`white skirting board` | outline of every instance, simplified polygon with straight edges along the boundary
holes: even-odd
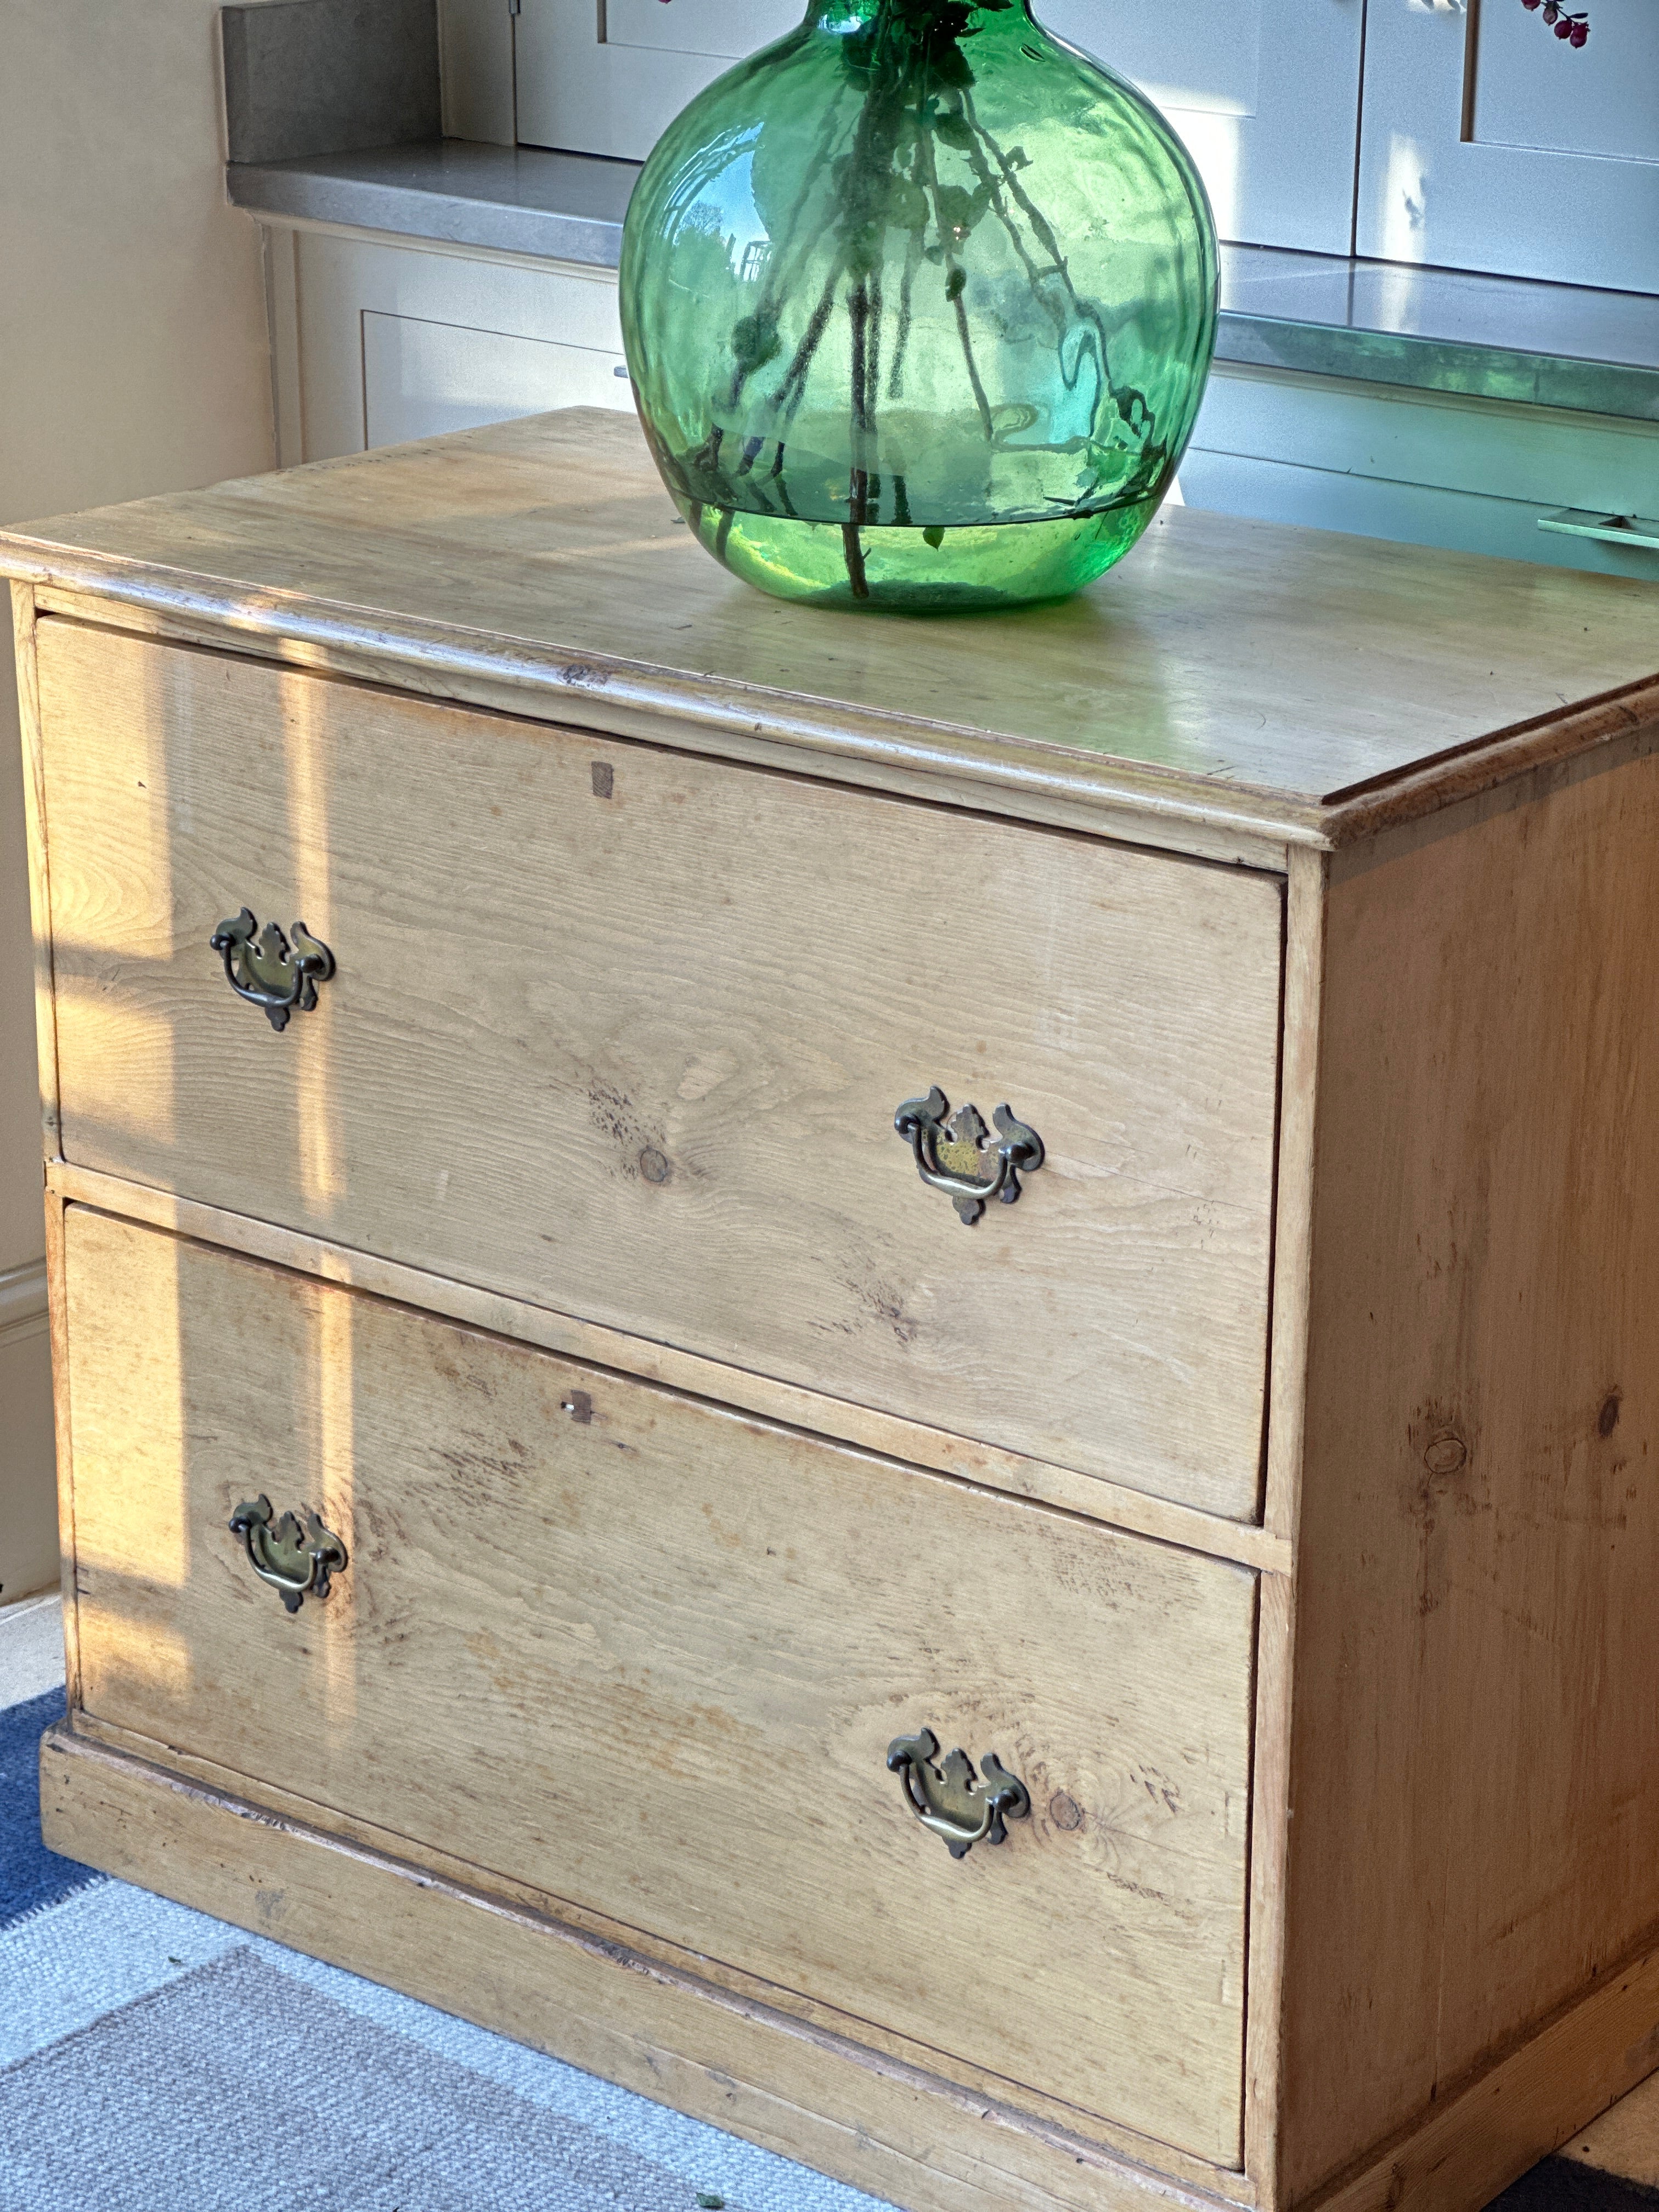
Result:
[[[0,1272],[0,1347],[47,1331],[47,1293],[46,1262],[42,1260]]]
[[[0,1709],[37,1698],[64,1682],[65,1669],[61,1604],[58,1591],[52,1590],[11,1605],[0,1606]]]

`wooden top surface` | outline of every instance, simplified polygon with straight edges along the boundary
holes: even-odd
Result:
[[[242,629],[373,652],[432,690],[471,671],[521,689],[525,714],[628,732],[640,710],[718,732],[1001,784],[1026,783],[1121,807],[1206,811],[1300,842],[1334,846],[1536,764],[1659,721],[1659,586],[1167,508],[1121,567],[1070,602],[1003,615],[917,619],[814,611],[769,599],[725,574],[678,520],[631,416],[574,410],[14,529],[0,535],[0,572]]]

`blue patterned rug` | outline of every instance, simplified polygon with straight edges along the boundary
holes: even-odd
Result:
[[[54,1690],[28,1702],[0,1711],[0,1931],[103,1878],[47,1850],[40,1836],[38,1806],[38,1753],[40,1739],[45,1729],[64,1716],[63,1691]]]
[[[686,2212],[725,2205],[738,2212],[884,2212],[874,2200],[793,2163],[425,2006],[55,1856],[40,1840],[36,1759],[40,1734],[64,1711],[58,1691],[0,1712],[0,2212]]]

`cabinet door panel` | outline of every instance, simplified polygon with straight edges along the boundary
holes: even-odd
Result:
[[[1183,0],[1152,10],[1133,0],[1042,0],[1034,12],[1049,29],[1138,82],[1164,110],[1190,146],[1210,192],[1224,237],[1344,253],[1350,248],[1362,27],[1362,0]],[[517,31],[519,135],[524,143],[641,160],[673,114],[737,58],[795,27],[805,9],[801,0],[525,0]]]
[[[1492,4],[1481,15],[1474,72],[1472,130],[1475,144],[1525,152],[1552,152],[1626,161],[1659,162],[1659,13],[1649,0],[1599,0],[1593,12],[1595,34],[1583,50],[1571,50],[1540,34],[1545,27],[1518,6]]]
[[[660,0],[605,0],[604,30],[605,42],[620,47],[677,52],[692,60],[738,58],[795,28],[803,11],[797,0],[677,0],[672,13],[665,13]]]
[[[287,455],[312,461],[572,404],[632,410],[631,386],[614,373],[623,362],[615,272],[579,270],[549,262],[491,260],[397,240],[310,232],[271,234],[292,244],[295,376],[283,392],[282,429]]]
[[[1224,239],[1345,254],[1350,250],[1363,13],[1357,0],[1175,0],[1175,4],[1148,9],[1137,0],[1048,0],[1035,10],[1049,29],[1129,77],[1155,100],[1185,140],[1204,178]]]
[[[530,144],[641,161],[679,110],[737,59],[795,28],[805,12],[805,0],[675,0],[671,9],[654,0],[524,0],[516,26],[515,65],[520,141]]]
[[[621,354],[593,348],[366,310],[362,313],[365,435],[368,449],[568,406],[632,409],[632,397]]]
[[[1361,255],[1637,291],[1659,291],[1659,9],[1649,0],[1594,0],[1589,43],[1575,51],[1515,0],[1468,0],[1466,8],[1425,7],[1420,0],[1373,0],[1368,21],[1357,240]]]

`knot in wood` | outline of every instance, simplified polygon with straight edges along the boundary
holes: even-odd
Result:
[[[1426,1447],[1423,1455],[1424,1464],[1431,1475],[1438,1479],[1449,1477],[1460,1472],[1468,1462],[1468,1452],[1463,1439],[1455,1432],[1446,1431],[1434,1437]]]

